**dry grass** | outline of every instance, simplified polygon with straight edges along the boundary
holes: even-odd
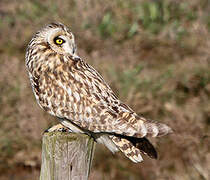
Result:
[[[145,116],[168,124],[175,130],[174,134],[167,137],[152,140],[159,152],[159,157],[157,161],[146,158],[144,162],[139,164],[134,164],[120,154],[114,155],[98,144],[90,179],[98,179],[161,180],[205,180],[210,179],[210,73],[210,19],[209,15],[210,5],[207,0],[179,1],[170,0],[156,1],[133,0],[129,1],[119,0],[113,1],[79,0],[75,1],[65,0],[61,2],[51,0],[47,1],[28,1],[24,0],[14,1],[0,0],[0,70],[1,74],[0,81],[0,179],[6,180],[11,179],[38,179],[41,159],[41,140],[42,132],[50,125],[56,123],[55,119],[43,112],[37,105],[34,99],[24,66],[24,59],[25,49],[33,33],[45,24],[54,21],[59,21],[69,26],[76,35],[79,55],[87,60],[91,64],[100,71],[119,97],[139,113]]]

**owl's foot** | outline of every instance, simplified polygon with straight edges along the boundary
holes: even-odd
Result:
[[[45,130],[44,133],[51,132],[72,132],[72,130],[66,127],[61,124],[56,124],[58,125],[55,125]]]
[[[53,132],[64,132],[73,133],[74,132],[72,128],[72,130],[69,128],[68,128],[65,126],[61,124],[56,124],[58,125],[55,125],[45,130],[44,133]],[[86,134],[90,136],[90,137],[94,139],[95,143],[96,142],[96,138],[93,133],[87,132],[78,132],[81,133]],[[78,133],[77,131],[76,133]]]

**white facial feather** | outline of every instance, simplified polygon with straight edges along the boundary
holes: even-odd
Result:
[[[73,55],[75,53],[76,49],[75,43],[73,37],[71,40],[69,37],[62,35],[58,37],[61,38],[65,41],[62,45],[62,47],[65,52],[65,53],[69,53]]]
[[[49,42],[48,43],[52,41],[52,37],[54,37],[54,35],[59,33],[61,31],[60,28],[54,28],[56,29],[52,29],[45,34],[45,42]]]

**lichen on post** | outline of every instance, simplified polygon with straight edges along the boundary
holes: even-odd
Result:
[[[88,136],[89,135],[64,132],[48,132],[43,135],[42,144],[42,162],[41,169],[40,180],[87,180],[89,173],[94,152],[94,139]]]

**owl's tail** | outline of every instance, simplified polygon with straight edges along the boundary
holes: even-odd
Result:
[[[147,121],[143,123],[140,126],[140,128],[138,132],[135,133],[137,134],[133,136],[141,137],[150,136],[154,137],[158,137],[166,135],[172,133],[173,131],[170,127],[165,124],[161,123]]]
[[[145,154],[152,158],[157,159],[157,153],[154,147],[153,146],[146,137],[159,137],[173,132],[171,128],[165,124],[154,122],[148,120],[142,119],[140,119],[137,124],[136,127],[139,127],[137,131],[132,133],[133,132],[128,130],[128,131],[123,134],[113,134],[115,135],[109,137],[112,141],[120,151],[124,153],[124,155],[134,162],[139,162],[143,161],[141,154]]]
[[[132,161],[136,163],[143,161],[141,154],[145,154],[152,158],[157,159],[157,153],[155,149],[151,143],[145,138],[140,138],[124,136],[119,137],[115,136],[110,136],[110,138],[120,151],[127,157]]]

